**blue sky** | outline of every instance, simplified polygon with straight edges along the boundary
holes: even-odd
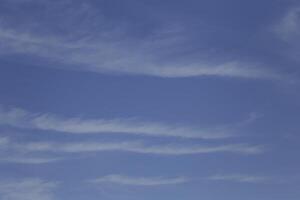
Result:
[[[299,120],[300,114],[299,76],[300,52],[300,5],[297,1],[287,0],[222,1],[218,0],[163,0],[115,0],[83,1],[63,0],[59,1],[35,0],[1,0],[0,8],[0,199],[7,200],[97,200],[138,200],[142,199],[175,200],[184,199],[227,200],[296,200],[300,198]]]

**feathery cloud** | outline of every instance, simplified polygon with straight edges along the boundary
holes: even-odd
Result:
[[[177,156],[201,154],[222,153],[231,153],[251,155],[263,153],[264,151],[264,147],[258,145],[240,144],[212,145],[190,145],[184,144],[178,145],[174,144],[172,145],[168,144],[152,145],[146,144],[141,141],[132,141],[110,142],[33,142],[23,142],[21,143],[8,140],[6,144],[1,146],[1,153],[5,152],[5,156],[0,159],[1,162],[11,162],[27,164],[40,164],[53,162],[62,160],[64,158],[68,158],[68,154],[78,154],[115,151],[144,154],[149,154],[167,156]],[[56,154],[63,155],[63,157],[49,157],[49,154]]]
[[[33,21],[24,21],[23,24],[27,24],[26,28],[22,27],[24,25],[13,26],[8,23],[0,23],[0,40],[2,48],[0,46],[0,54],[5,55],[18,54],[42,58],[48,62],[54,62],[56,67],[58,66],[69,69],[90,71],[100,73],[143,75],[169,78],[184,77],[211,76],[248,78],[273,79],[281,79],[280,75],[257,64],[245,62],[235,59],[219,62],[214,60],[224,60],[223,58],[217,59],[193,59],[182,56],[179,60],[178,55],[171,56],[165,55],[166,49],[170,55],[171,49],[175,49],[179,50],[188,45],[184,43],[187,37],[183,27],[178,31],[162,30],[155,30],[156,34],[151,35],[143,38],[135,38],[128,34],[125,28],[120,28],[124,24],[116,21],[112,22],[97,12],[89,4],[79,5],[65,5],[62,3],[48,3],[46,7],[48,17],[60,24],[59,28],[66,29],[63,34],[58,36],[54,34],[57,27],[52,24],[47,27],[47,34],[39,34],[38,31],[33,30],[29,27],[34,27],[42,30],[47,23],[40,21],[38,17]],[[49,11],[48,9],[62,9],[65,15],[58,18],[52,16],[54,12]],[[77,22],[76,27],[72,27],[70,19]],[[107,28],[107,22],[110,27],[119,27],[109,29]],[[192,54],[198,53],[199,57],[203,57],[199,51]],[[98,28],[92,27],[98,24]],[[176,56],[177,59],[172,59]]]
[[[258,145],[239,144],[217,145],[212,145],[208,146],[204,145],[170,145],[166,144],[156,145],[147,145],[139,141],[135,142],[131,141],[124,141],[120,142],[82,142],[78,143],[74,142],[68,143],[62,143],[40,142],[34,142],[22,144],[11,144],[15,149],[19,149],[20,151],[37,152],[46,152],[69,153],[81,153],[94,152],[117,151],[121,151],[146,154],[171,155],[186,155],[193,154],[216,153],[226,153],[255,154],[259,154],[263,152],[264,148]]]
[[[274,29],[278,36],[282,39],[288,42],[289,42],[292,40],[299,39],[300,37],[300,7],[294,7],[290,9],[279,22],[275,25]]]
[[[25,180],[15,181],[0,181],[0,195],[1,199],[6,200],[54,200],[54,190],[57,186],[57,183],[52,182],[48,182],[40,179],[23,179]]]
[[[259,183],[264,182],[268,179],[266,177],[258,176],[247,175],[239,174],[231,174],[229,175],[215,175],[208,178],[209,180],[218,181],[230,181],[234,182],[249,183]]]
[[[151,136],[166,136],[170,137],[193,138],[213,139],[224,138],[232,136],[227,130],[224,130],[215,132],[208,130],[202,130],[198,128],[190,127],[178,126],[154,122],[146,122],[130,119],[97,119],[63,118],[48,114],[39,114],[31,113],[21,109],[16,108],[10,109],[0,109],[0,124],[8,125],[21,128],[28,128],[32,129],[54,131],[78,134],[85,134],[116,133],[120,133]]]
[[[189,179],[185,177],[166,178],[160,177],[133,177],[115,174],[111,174],[113,175],[107,175],[90,181],[90,182],[98,184],[107,183],[118,184],[123,185],[142,186],[150,186],[169,185],[180,184],[185,183],[189,181]]]
[[[39,156],[41,157],[32,156],[32,157],[25,155],[21,155],[17,156],[13,155],[9,155],[9,156],[0,158],[0,162],[5,163],[25,164],[44,164],[56,162],[62,160],[62,158],[43,157]]]
[[[159,63],[157,55],[149,50],[149,47],[138,46],[133,49],[128,49],[126,42],[123,44],[108,43],[100,40],[93,41],[90,43],[75,42],[69,43],[53,37],[46,38],[35,36],[29,33],[19,33],[13,30],[6,30],[2,28],[0,31],[0,40],[3,44],[6,50],[2,49],[1,54],[8,54],[12,53],[21,54],[26,54],[30,56],[37,56],[55,62],[59,63],[68,69],[82,70],[100,73],[119,74],[145,75],[169,78],[184,77],[210,76],[233,77],[248,78],[271,79],[280,79],[279,75],[256,64],[243,62],[236,60],[220,63],[214,63],[210,61],[203,61],[183,62],[181,63],[169,61]],[[139,51],[134,50],[139,48]]]
[[[9,138],[5,137],[0,137],[0,162],[7,163],[27,164],[44,164],[58,161],[62,159],[62,158],[55,157],[30,155],[24,154],[24,149],[18,149],[17,144],[11,141]]]
[[[284,56],[289,59],[290,59],[294,62],[296,61],[298,64],[300,61],[300,29],[300,7],[299,5],[297,6],[291,7],[283,17],[275,22],[275,24],[272,28],[273,32],[285,45],[280,48],[279,51]],[[293,78],[291,81],[294,82]],[[297,64],[296,67],[298,66]]]

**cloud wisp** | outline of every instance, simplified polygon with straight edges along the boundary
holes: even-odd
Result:
[[[278,21],[274,28],[275,33],[282,39],[288,42],[292,42],[296,40],[294,39],[298,39],[299,41],[300,35],[300,6],[296,7],[294,7],[289,10],[284,16],[281,20]]]
[[[58,184],[53,182],[49,182],[39,179],[22,179],[24,180],[12,181],[0,181],[0,195],[1,199],[6,200],[54,200],[55,198],[54,191]]]
[[[55,162],[63,159],[68,158],[68,154],[76,154],[108,152],[122,152],[159,155],[168,156],[176,156],[220,153],[250,154],[248,155],[264,153],[265,149],[262,145],[253,145],[244,143],[222,144],[213,145],[181,143],[177,144],[172,144],[166,143],[156,144],[146,143],[141,140],[119,141],[99,141],[63,142],[48,141],[36,142],[17,142],[12,141],[8,138],[0,138],[0,142],[1,152],[6,154],[0,160],[2,162],[8,162],[28,164],[39,164]],[[47,114],[39,114],[33,113],[17,108],[8,109],[0,108],[0,124],[7,125],[23,129],[34,129],[42,131],[51,131],[75,134],[92,134],[115,133],[120,133],[147,136],[174,137],[187,138],[220,139],[232,136],[226,132],[227,128],[219,130],[217,134],[203,131],[195,128],[174,126],[160,123],[149,123],[132,120],[110,120],[96,119],[92,120],[88,119],[71,118],[67,119]]]
[[[24,152],[25,149],[19,149],[17,144],[13,142],[8,138],[2,137],[0,137],[0,163],[7,163],[26,164],[45,164],[55,162],[56,162],[63,159],[59,157],[52,157],[41,155],[29,155]]]
[[[116,21],[112,22],[108,19],[102,16],[89,5],[79,6],[69,5],[65,12],[67,16],[61,16],[58,20],[54,17],[61,26],[60,28],[67,27],[66,34],[60,35],[50,34],[55,31],[55,27],[47,26],[48,34],[37,34],[38,31],[30,30],[32,24],[42,30],[47,23],[37,20],[33,22],[25,22],[22,24],[27,24],[26,29],[21,26],[12,26],[9,24],[0,24],[0,41],[3,45],[0,49],[0,54],[5,55],[18,54],[42,58],[47,62],[53,62],[63,68],[88,71],[100,73],[142,75],[168,78],[208,76],[231,77],[269,79],[279,79],[280,75],[255,64],[241,61],[237,59],[233,59],[216,63],[215,58],[209,60],[193,59],[182,56],[179,60],[172,59],[176,56],[165,55],[166,49],[170,54],[170,49],[175,49],[180,50],[184,46],[189,46],[183,42],[187,37],[183,27],[181,31],[163,30],[152,31],[158,33],[142,38],[135,38],[128,34],[125,28],[117,28],[107,29],[107,22],[110,27],[123,27]],[[69,24],[74,24],[63,20],[68,18],[78,19],[78,25],[70,28]],[[61,8],[62,4],[52,4],[47,6],[48,9],[52,8],[56,10]],[[85,24],[79,33],[77,33],[81,26],[80,22]],[[102,29],[91,27],[97,23]],[[205,53],[195,52],[193,54],[198,53],[200,58]],[[47,14],[51,16],[56,12],[49,11]],[[94,31],[82,31],[92,29]],[[89,19],[83,22],[82,19]],[[64,23],[69,25],[63,26]],[[91,13],[95,13],[94,17]]]
[[[5,163],[25,164],[34,164],[32,165],[45,164],[50,163],[57,162],[63,159],[61,158],[54,158],[48,157],[50,158],[44,157],[32,157],[25,155],[27,156],[17,156],[11,155],[8,157],[2,157],[0,160],[0,162]]]
[[[189,182],[189,179],[185,177],[163,178],[165,177],[135,177],[127,176],[116,174],[110,174],[112,175],[108,175],[89,181],[89,182],[97,184],[108,184],[106,183],[123,185],[136,186],[155,186],[168,185],[172,185],[181,184]]]
[[[300,59],[300,26],[300,8],[299,4],[296,6],[294,6],[289,9],[283,16],[283,17],[276,21],[275,22],[275,23],[272,27],[273,34],[280,40],[285,45],[278,49],[281,54],[283,54],[284,57],[289,59],[294,62],[296,61],[299,65]],[[294,66],[298,68],[298,65]],[[294,82],[294,80],[291,81]]]
[[[258,145],[240,144],[214,145],[190,145],[186,144],[184,145],[168,144],[152,145],[146,144],[141,141],[132,141],[110,142],[66,142],[15,142],[7,138],[0,138],[0,141],[6,141],[1,143],[0,149],[1,157],[0,162],[7,163],[30,164],[43,164],[55,162],[70,158],[74,158],[73,154],[86,155],[89,153],[116,152],[122,152],[153,155],[166,156],[177,156],[194,155],[224,153],[229,153],[247,155],[254,155],[264,153],[264,148]]]
[[[258,176],[249,175],[239,174],[231,174],[227,175],[215,175],[207,178],[210,180],[215,181],[227,181],[243,183],[260,183],[264,182],[268,180],[266,177]]]
[[[31,113],[21,109],[16,108],[10,109],[0,109],[0,124],[14,126],[12,127],[34,129],[48,131],[53,131],[77,134],[92,134],[111,133],[128,134],[150,136],[178,137],[185,138],[217,139],[230,137],[233,135],[227,131],[229,130],[219,130],[214,132],[209,130],[202,130],[199,128],[180,126],[154,122],[145,122],[137,120],[129,119],[92,119],[70,118],[63,118],[48,114],[39,114]]]
[[[280,79],[279,75],[254,64],[233,60],[223,63],[213,63],[209,61],[200,61],[180,64],[169,61],[160,63],[153,52],[144,47],[135,47],[144,53],[139,53],[125,47],[127,45],[108,44],[103,41],[92,41],[91,44],[70,44],[55,38],[46,38],[34,36],[30,34],[22,34],[15,31],[2,29],[0,32],[0,41],[3,42],[8,49],[5,53],[27,54],[30,56],[37,56],[51,61],[60,63],[68,69],[82,70],[100,73],[119,74],[144,75],[168,78],[185,77],[210,76],[231,77],[249,78],[270,79]]]
[[[10,141],[5,145],[0,148],[5,149],[10,149],[15,151],[31,153],[42,153],[40,152],[49,153],[81,153],[98,152],[117,151],[137,153],[146,154],[153,154],[170,156],[189,155],[197,154],[220,153],[224,153],[253,154],[259,154],[264,152],[264,148],[258,145],[240,144],[214,145],[180,145],[172,144],[148,145],[140,141],[132,141],[110,142],[68,142],[38,142],[16,143]]]

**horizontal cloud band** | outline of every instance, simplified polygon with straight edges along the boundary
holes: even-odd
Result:
[[[0,108],[0,124],[4,124],[20,128],[25,128],[41,130],[54,131],[78,134],[84,134],[115,133],[122,133],[139,135],[158,136],[178,137],[185,138],[219,139],[229,137],[232,135],[227,132],[213,132],[192,127],[176,126],[167,124],[152,122],[146,122],[130,119],[114,119],[110,120],[104,119],[97,119],[63,118],[47,114],[39,114],[31,113],[21,109],[16,108],[5,110]]]
[[[100,183],[98,184],[104,183],[108,183],[124,185],[143,186],[152,186],[167,185],[180,184],[185,183],[189,181],[189,179],[185,177],[166,178],[160,177],[131,177],[122,175],[114,174],[110,174],[112,175],[107,175],[93,180],[89,182],[96,183]]]
[[[94,152],[117,151],[121,151],[146,154],[171,155],[182,155],[197,154],[210,153],[227,152],[231,153],[254,154],[258,154],[263,152],[265,150],[260,146],[251,145],[243,144],[235,144],[208,146],[202,145],[146,145],[142,142],[131,142],[133,141],[125,142],[79,142],[81,143],[71,142],[67,143],[41,142],[15,143],[6,138],[2,138],[0,146],[2,149],[11,150],[22,152],[35,152],[70,153],[81,153]]]

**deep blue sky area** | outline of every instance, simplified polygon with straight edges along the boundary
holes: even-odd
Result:
[[[231,0],[226,1],[216,0],[114,0],[86,1],[64,0],[57,1],[39,0],[2,0],[0,4],[0,200],[7,200],[173,200],[283,200],[298,200],[300,196],[300,138],[299,134],[300,126],[300,81],[300,3],[290,0],[255,0],[251,1]]]

